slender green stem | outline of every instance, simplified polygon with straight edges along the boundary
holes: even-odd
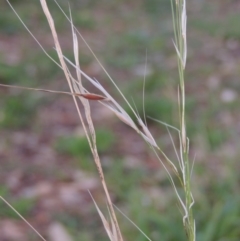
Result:
[[[193,203],[193,198],[191,190],[191,170],[189,160],[188,145],[186,129],[185,96],[185,80],[184,76],[185,72],[186,56],[187,52],[186,45],[186,0],[171,0],[172,15],[175,41],[175,46],[178,58],[179,85],[180,89],[179,109],[180,119],[180,148],[181,152],[182,164],[181,173],[183,186],[185,197],[185,202],[183,222],[186,231],[187,237],[189,241],[195,241],[195,223],[192,209]]]

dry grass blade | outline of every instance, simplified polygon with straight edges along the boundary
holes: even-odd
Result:
[[[134,110],[133,111],[138,120],[139,123],[142,128],[144,133],[141,132],[137,127],[133,121],[123,108],[119,105],[109,93],[104,89],[100,83],[96,81],[91,78],[74,64],[67,58],[65,56],[64,58],[68,63],[74,67],[88,80],[106,96],[108,101],[112,102],[116,107],[117,108],[115,108],[109,104],[103,103],[107,107],[116,114],[118,118],[126,124],[130,126],[140,134],[141,134],[145,141],[150,144],[150,145],[159,149],[159,148],[154,139],[152,135],[145,124],[143,122],[140,117],[136,114]]]
[[[93,154],[99,173],[108,203],[110,210],[110,212],[112,219],[116,232],[116,238],[114,235],[112,238],[117,241],[117,240],[121,241],[122,239],[121,233],[112,204],[112,203],[107,187],[105,180],[103,171],[101,165],[100,159],[98,153],[96,143],[96,136],[93,123],[91,117],[90,106],[88,102],[83,102],[84,107],[90,132],[92,139],[93,150]],[[74,26],[72,22],[72,18],[69,19],[71,19],[72,33],[73,37],[74,53],[76,66],[76,70],[78,78],[78,82],[80,86],[80,88],[82,88],[81,77],[80,67],[78,55],[78,42],[77,37],[75,33]],[[99,96],[96,96],[85,94],[89,96],[87,97],[93,99],[99,98],[100,94]]]
[[[36,42],[39,46],[49,59],[51,59],[60,69],[61,67],[61,65],[54,60],[47,52],[41,44],[29,29],[18,14],[8,0],[6,0],[6,1],[15,14],[18,18],[20,22],[21,22],[24,27]]]
[[[143,131],[146,134],[143,137],[149,144],[157,148],[158,150],[159,148],[157,144],[156,144],[155,140],[152,135],[151,133],[140,117],[139,116],[138,121],[139,125],[141,126]]]
[[[108,102],[112,102],[112,104],[116,107],[114,107],[110,104],[108,104],[104,103],[105,106],[111,110],[125,123],[130,126],[138,132],[139,132],[138,128],[137,127],[125,110],[117,103],[114,99],[103,87],[100,83],[95,80],[94,80],[91,78],[74,64],[68,59],[65,56],[64,58],[68,63],[74,67],[94,86],[105,95],[108,101]]]
[[[1,196],[0,197],[0,198],[9,208],[13,210],[13,212],[14,212],[28,225],[39,237],[44,241],[46,241],[46,239],[32,226],[19,212],[8,202]]]
[[[114,240],[117,240],[117,232],[116,225],[115,227],[114,221],[111,215],[111,210],[110,212],[109,205],[108,207],[107,205],[110,219],[112,233]]]
[[[164,168],[173,187],[179,202],[183,209],[186,215],[187,211],[186,207],[179,194],[176,186],[172,176],[168,169],[164,163],[159,156],[155,149],[153,149],[153,151],[160,162]],[[176,175],[179,177],[178,171],[177,173],[176,171]],[[175,168],[176,168],[174,164],[173,164]]]
[[[152,120],[153,120],[165,126],[167,130],[171,141],[176,155],[178,161],[181,169],[183,168],[183,165],[180,158],[178,153],[174,142],[171,134],[169,130],[169,128],[170,128],[178,132],[179,135],[180,131],[180,130],[173,126],[161,121],[154,118],[148,117],[149,118]]]
[[[119,110],[107,103],[103,102],[101,103],[108,108],[115,113],[115,114],[120,120],[126,124],[131,127],[138,132],[139,132],[138,128],[137,127],[133,121],[129,116],[124,110],[119,111]]]
[[[181,131],[177,128],[171,125],[157,119],[153,118],[149,116],[148,117],[148,118],[157,122],[165,126],[175,130],[178,132],[179,132]]]
[[[99,100],[103,101],[104,100],[108,100],[104,96],[92,93],[89,93],[81,94],[73,92],[73,93],[62,91],[58,91],[45,89],[35,88],[25,87],[13,85],[0,84],[0,86],[10,88],[15,88],[24,90],[39,91],[50,93],[63,94],[67,95],[74,96],[82,97],[89,100]]]
[[[175,143],[174,143],[172,135],[168,127],[166,127],[167,130],[171,141],[172,143],[173,148],[177,158],[179,164],[181,169],[182,169],[181,161],[179,157],[179,155],[176,148]]]
[[[174,46],[177,53],[179,59],[180,59],[182,66],[184,65],[184,60],[181,55],[181,54],[177,46],[173,40],[173,42]]]
[[[137,226],[128,216],[127,218],[127,214],[126,216],[115,204],[114,206],[127,220],[141,232],[149,241],[153,241]]]
[[[82,34],[79,32],[75,26],[73,26],[74,29],[83,41],[96,60],[104,72],[110,80],[119,93],[125,101],[129,107],[133,112],[136,117],[136,114],[133,109],[131,105],[129,103],[126,98],[117,85],[111,77],[107,71],[104,67],[101,62],[91,48],[87,42],[84,38]],[[56,0],[54,0],[54,1],[61,11],[68,21],[71,23],[71,20],[66,14],[59,4]]]
[[[89,144],[92,146],[91,149],[93,153],[93,155],[97,155],[95,154],[94,153],[94,146],[96,142],[95,138],[96,140],[95,132],[91,117],[91,111],[90,106],[88,101],[81,98],[80,99],[84,107],[85,115],[87,120],[88,126],[90,133],[90,138],[87,132],[86,131],[86,135],[88,139]],[[77,65],[80,70],[79,57],[78,41],[73,25],[72,18],[70,6],[69,5],[69,9],[71,24],[72,31],[73,45],[73,51],[76,65]],[[82,74],[78,71],[76,71],[77,77],[77,81],[74,81],[72,78],[73,89],[78,92],[82,94],[86,93],[85,92],[85,90],[82,84],[81,75]]]
[[[86,104],[85,102],[84,108],[85,106],[85,111],[88,123],[91,136],[91,141],[86,131],[86,133],[90,147],[94,157],[95,163],[96,163],[99,174],[104,190],[110,209],[116,228],[118,236],[118,241],[122,241],[123,240],[113,207],[111,199],[106,185],[104,176],[96,145],[96,139],[94,127],[91,119],[90,112],[90,108],[88,103]],[[54,24],[54,22],[48,8],[45,0],[40,0],[43,10],[47,18],[54,40],[57,53],[63,70],[70,88],[71,92],[74,93],[73,89],[74,87],[76,91],[76,86],[72,87],[72,82],[70,81],[74,78],[72,78],[68,69],[65,63],[64,59],[58,39],[57,33]],[[82,121],[81,113],[80,112],[76,101],[75,96],[73,96],[76,107],[77,107],[78,113]],[[77,41],[76,43],[76,39],[74,36],[74,48],[75,55],[76,57],[77,46],[76,48]],[[79,66],[76,70],[80,70]]]
[[[63,57],[62,51],[60,46],[57,33],[55,27],[54,21],[49,11],[47,4],[45,0],[40,0],[41,5],[45,15],[48,21],[53,37],[55,45],[59,60],[60,60],[61,66],[62,67],[66,78],[69,84],[72,93],[72,89],[71,82],[69,75],[69,72],[66,65],[64,60]]]
[[[99,208],[93,197],[89,191],[89,193],[93,201],[96,208],[101,219],[105,229],[107,233],[110,240],[112,241],[116,241],[118,240],[114,237],[116,237],[112,231],[110,226],[108,222]],[[112,222],[112,224],[115,228],[114,222]],[[115,229],[116,231],[116,228]]]

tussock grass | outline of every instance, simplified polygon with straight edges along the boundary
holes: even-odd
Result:
[[[192,210],[194,201],[191,189],[191,178],[193,166],[189,159],[189,140],[187,136],[185,116],[185,86],[184,75],[187,59],[187,29],[186,0],[171,0],[172,13],[173,19],[174,38],[173,45],[177,53],[177,57],[179,76],[178,99],[179,113],[179,128],[177,128],[157,120],[161,124],[165,125],[168,131],[178,162],[177,164],[172,161],[157,144],[146,123],[146,117],[142,120],[138,113],[123,94],[96,56],[81,34],[75,27],[72,20],[71,12],[69,9],[69,16],[65,13],[59,4],[55,1],[57,5],[69,22],[72,31],[74,62],[65,57],[61,48],[53,19],[45,0],[40,0],[41,5],[51,30],[59,62],[55,61],[46,51],[22,21],[8,1],[7,1],[24,26],[39,45],[43,51],[57,66],[63,70],[70,92],[66,92],[14,86],[11,87],[32,90],[71,95],[81,122],[93,156],[107,201],[107,205],[109,212],[109,222],[99,208],[93,197],[91,196],[108,236],[111,241],[124,241],[121,232],[116,216],[114,205],[111,200],[101,163],[96,142],[96,134],[91,115],[91,110],[89,100],[95,100],[111,111],[123,122],[129,126],[140,135],[147,144],[167,172],[170,182],[176,195],[183,218],[183,224],[189,241],[195,241],[196,232],[194,216]],[[110,80],[131,110],[135,119],[132,119],[130,116],[107,90],[97,80],[92,78],[82,71],[79,61],[78,36],[83,40]],[[82,78],[85,78],[91,84],[98,89],[101,94],[95,94],[88,92],[86,88],[82,85]],[[180,145],[176,146],[171,135],[170,128],[177,132]],[[177,187],[174,174],[178,177],[176,180],[179,181],[185,194],[181,195]],[[45,240],[19,213],[10,206],[43,240]],[[130,220],[118,209],[148,240],[150,240],[136,224]],[[69,69],[69,65],[75,68],[77,78],[74,78]],[[81,112],[77,102],[78,97],[85,110]],[[1,197],[2,200],[8,205],[7,201]],[[143,103],[145,97],[143,92]]]

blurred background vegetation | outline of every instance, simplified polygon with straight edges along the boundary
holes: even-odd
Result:
[[[72,240],[91,241],[95,240],[102,241],[107,239],[99,217],[88,192],[90,190],[100,207],[107,214],[104,197],[93,160],[72,100],[67,96],[1,88],[0,115],[0,194],[4,197],[42,234],[49,240],[55,241],[53,235],[56,226],[70,234]],[[240,114],[239,109],[240,77],[240,3],[235,0],[191,0],[187,2],[188,18],[188,56],[186,76],[186,88],[187,128],[191,143],[190,149],[191,157],[195,162],[192,180],[195,199],[195,212],[198,240],[211,241],[230,241],[239,240],[240,234],[239,158],[240,154]],[[178,81],[176,57],[172,40],[173,36],[170,1],[166,0],[113,1],[107,0],[69,0],[75,24],[131,103],[133,99],[139,113],[143,117],[142,92],[147,49],[147,56],[145,105],[146,115],[174,125],[178,125],[177,87]],[[186,240],[174,193],[163,168],[141,139],[127,126],[97,103],[91,103],[94,122],[97,130],[97,142],[106,177],[114,203],[126,213],[152,240],[173,241]],[[60,69],[48,59],[21,24],[6,2],[2,0],[0,14],[0,83],[68,91],[67,84]],[[38,1],[12,1],[13,6],[33,33],[53,58],[57,59],[50,31]],[[39,240],[36,236],[5,204],[0,202],[0,240]],[[97,78],[112,95],[131,113],[84,44],[80,41],[80,61],[82,68],[89,76]],[[71,27],[53,1],[48,1],[64,51],[69,58],[73,58],[72,48]],[[148,119],[148,125],[159,144],[174,160],[176,159],[168,133],[164,127]],[[119,215],[120,223],[125,239],[142,241],[146,240],[125,218]],[[57,0],[67,13],[69,4],[63,0]],[[173,137],[177,142],[177,137],[173,131]]]

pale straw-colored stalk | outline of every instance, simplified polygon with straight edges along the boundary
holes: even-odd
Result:
[[[108,229],[108,235],[111,241],[123,241],[123,240],[117,219],[115,213],[108,189],[106,183],[99,156],[96,143],[96,136],[94,126],[92,121],[91,114],[90,106],[88,100],[79,97],[84,107],[86,119],[87,119],[88,129],[86,128],[80,111],[75,97],[73,94],[73,98],[81,121],[84,127],[85,133],[89,143],[100,178],[107,200],[107,203],[110,211],[111,223],[112,229]],[[73,79],[67,66],[60,46],[56,30],[54,25],[54,21],[51,15],[45,0],[40,0],[41,5],[45,15],[48,21],[53,37],[55,45],[56,50],[63,70],[70,89],[72,93],[85,93],[82,85],[81,78],[81,73],[77,70],[81,68],[80,67],[78,57],[78,43],[74,28],[73,27],[72,20],[71,22],[73,38],[73,42],[75,62],[77,67],[76,69],[77,75],[77,81],[73,81]]]

